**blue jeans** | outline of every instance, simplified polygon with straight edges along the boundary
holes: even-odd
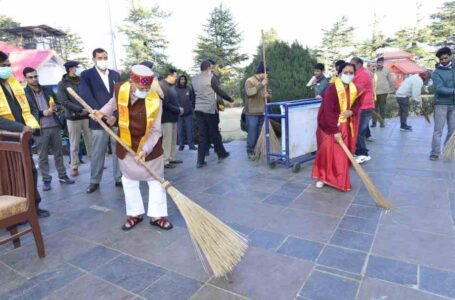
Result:
[[[441,152],[442,136],[445,125],[447,122],[448,130],[447,135],[444,142],[444,146],[446,144],[451,136],[455,131],[455,105],[435,105],[434,112],[434,131],[432,141],[432,147],[431,154],[439,156]]]
[[[184,140],[183,136],[184,132],[184,128],[185,126],[186,133],[186,137],[187,143],[190,147],[194,145],[192,132],[193,126],[192,118],[192,114],[187,115],[179,117],[178,120],[177,128],[178,132],[178,145],[182,147],[184,146]]]
[[[253,153],[264,122],[264,116],[262,115],[246,115],[246,123],[248,136],[247,137],[247,153]]]
[[[360,118],[359,122],[358,135],[356,145],[356,150],[355,155],[363,155],[368,156],[368,150],[366,147],[366,140],[369,129],[368,127],[371,119],[372,113],[372,109],[366,109],[360,111]]]

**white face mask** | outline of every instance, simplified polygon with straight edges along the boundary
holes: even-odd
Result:
[[[109,64],[108,60],[97,60],[96,62],[96,66],[101,70],[106,70],[108,68]]]
[[[151,90],[144,90],[142,91],[138,89],[136,89],[134,93],[134,96],[140,99],[145,99],[150,91]]]
[[[346,84],[348,84],[353,80],[354,76],[354,75],[345,74],[341,74],[341,80]]]

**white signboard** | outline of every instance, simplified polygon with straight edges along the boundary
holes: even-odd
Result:
[[[287,134],[289,138],[289,160],[303,155],[311,153],[317,150],[316,134],[317,126],[317,117],[320,103],[310,104],[296,106],[292,106],[288,108],[289,133],[286,132],[285,120],[282,118],[282,129],[283,133],[282,144],[282,149],[286,149],[286,141],[284,137]],[[284,106],[281,106],[281,113],[284,114]]]

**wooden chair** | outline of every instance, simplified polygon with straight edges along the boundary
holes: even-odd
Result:
[[[35,187],[32,169],[33,162],[29,143],[31,136],[31,132],[19,133],[15,133],[4,131],[0,131],[0,228],[5,228],[10,232],[10,236],[4,239],[0,240],[0,245],[7,243],[12,241],[15,248],[20,247],[20,236],[30,232],[33,232],[38,254],[41,259],[45,256],[45,251],[40,227],[36,211],[35,198]],[[26,220],[31,226],[19,232],[18,233],[17,225]]]

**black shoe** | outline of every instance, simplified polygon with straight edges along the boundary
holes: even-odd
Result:
[[[50,216],[50,215],[49,211],[43,209],[37,208],[37,216],[40,218],[45,218]]]
[[[85,164],[85,162],[81,159],[79,160],[80,164]]]
[[[429,158],[429,159],[433,161],[437,161],[439,158],[439,156],[434,154],[431,154]]]
[[[378,125],[375,123],[376,122],[372,123],[370,127],[373,128],[374,128]]]
[[[385,124],[380,124],[380,128],[385,128]]]
[[[59,177],[59,182],[61,183],[70,184],[74,184],[75,182],[75,181],[71,179],[66,175],[63,177]]]
[[[199,149],[195,146],[193,145],[188,148],[191,150],[197,150]]]
[[[45,181],[43,182],[43,186],[42,190],[45,191],[50,191],[51,189],[51,181]]]
[[[95,191],[99,188],[99,184],[95,184],[91,183],[87,189],[86,192],[87,193],[89,194],[94,192]]]
[[[123,186],[122,182],[115,182],[115,186],[118,187],[123,187]]]
[[[230,155],[230,153],[229,152],[225,152],[225,154],[223,155],[219,155],[218,158],[219,161],[223,160],[229,157]]]
[[[164,165],[164,168],[168,169],[175,168],[175,165],[169,163],[169,164]]]
[[[197,168],[201,168],[207,165],[207,163],[205,162],[201,162],[203,163],[197,163],[197,167],[196,165]]]
[[[179,146],[178,150],[181,151],[185,150],[184,149],[184,146]]]
[[[171,163],[169,164],[180,164],[184,162],[181,160],[173,160],[169,162]]]
[[[412,131],[412,127],[407,125],[402,125],[400,128],[401,131]]]

